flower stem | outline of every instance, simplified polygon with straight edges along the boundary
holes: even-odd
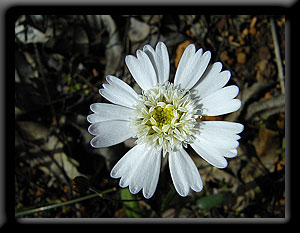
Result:
[[[36,213],[42,211],[49,210],[55,208],[64,206],[72,204],[89,199],[93,198],[97,196],[103,197],[101,196],[103,195],[112,192],[116,190],[117,189],[113,188],[104,191],[100,193],[95,193],[82,197],[68,201],[51,205],[28,210],[22,211],[15,214],[15,217],[19,217],[25,215]]]

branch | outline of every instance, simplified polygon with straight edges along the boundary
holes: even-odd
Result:
[[[268,99],[263,99],[257,102],[255,102],[249,105],[249,107],[248,107],[245,119],[247,120],[251,119],[254,115],[262,113],[265,115],[263,116],[267,116],[284,111],[285,105],[285,96],[283,95],[281,95],[277,97],[272,97]]]
[[[282,64],[278,42],[274,20],[272,17],[271,22],[271,27],[272,35],[274,43],[274,47],[276,60],[278,71],[278,76],[280,84],[281,90],[281,92],[284,96],[285,92],[284,77],[283,73]]]

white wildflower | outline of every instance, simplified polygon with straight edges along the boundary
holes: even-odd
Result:
[[[226,157],[231,158],[237,155],[238,140],[243,129],[243,125],[238,123],[218,121],[196,121],[197,117],[208,116],[215,116],[237,111],[241,105],[241,101],[235,98],[240,90],[234,85],[224,87],[230,78],[230,71],[221,71],[222,65],[220,61],[208,66],[211,55],[209,51],[203,53],[202,48],[197,51],[193,44],[189,45],[184,52],[178,66],[173,83],[168,82],[170,67],[167,48],[163,42],[159,42],[155,50],[149,45],[145,45],[142,50],[137,51],[137,57],[130,55],[126,56],[125,61],[130,72],[137,83],[143,90],[141,95],[137,94],[130,86],[117,77],[111,76],[106,77],[108,84],[103,84],[103,89],[99,90],[100,94],[114,104],[96,103],[91,105],[91,109],[94,113],[89,115],[87,119],[91,124],[88,130],[94,137],[91,141],[92,146],[98,148],[111,146],[122,142],[131,137],[136,138],[136,145],[125,154],[112,169],[111,174],[112,178],[120,178],[120,187],[129,187],[130,192],[135,194],[142,190],[145,198],[152,197],[157,186],[162,158],[168,158],[171,176],[176,190],[181,196],[187,196],[190,188],[198,193],[203,187],[202,181],[197,168],[185,149],[189,145],[204,159],[209,163],[218,168],[225,168],[227,164]]]

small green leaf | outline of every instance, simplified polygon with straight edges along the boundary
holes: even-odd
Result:
[[[198,206],[202,209],[206,210],[211,208],[214,207],[222,202],[223,198],[222,194],[220,193],[216,194],[215,194],[200,198],[197,202]]]
[[[78,90],[82,89],[81,88],[81,84],[80,83],[76,83],[75,85],[75,89]]]
[[[129,202],[124,201],[123,204],[126,210],[125,210],[128,217],[133,218],[138,218],[142,217],[138,213],[140,209],[137,201],[127,201]],[[131,194],[128,188],[125,188],[121,189],[121,199],[124,200],[136,200],[135,196]]]

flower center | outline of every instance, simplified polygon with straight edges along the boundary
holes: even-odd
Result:
[[[168,152],[175,151],[181,148],[181,145],[186,146],[194,140],[194,136],[198,129],[196,123],[197,113],[196,105],[192,99],[190,93],[178,87],[173,87],[175,86],[168,82],[164,84],[159,84],[150,90],[144,91],[139,97],[136,106],[136,116],[132,121],[133,128],[135,129],[137,139],[136,144],[148,143],[149,147],[154,147],[158,150],[162,150],[164,155]]]
[[[153,110],[152,112],[152,116],[155,120],[156,121],[155,124],[151,124],[160,128],[161,129],[163,125],[171,124],[171,122],[174,117],[173,110],[169,108],[163,107],[158,106],[158,107]]]

